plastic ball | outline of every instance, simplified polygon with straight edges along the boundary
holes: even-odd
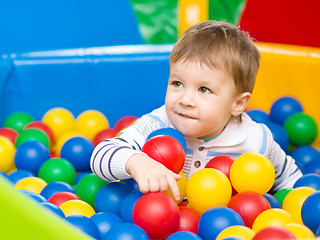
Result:
[[[131,190],[134,191],[139,191],[139,186],[137,182],[132,178],[128,178],[130,179],[123,179],[119,181],[123,183],[124,183],[130,186]]]
[[[48,203],[49,202],[58,206],[59,206],[65,202],[71,200],[81,200],[79,196],[78,197],[75,193],[69,192],[57,192],[48,199]]]
[[[319,219],[320,213],[320,191],[316,191],[308,196],[304,202],[301,209],[301,215],[303,223],[314,233],[316,234],[317,228],[319,227],[320,223],[320,217]]]
[[[76,173],[75,169],[71,163],[65,159],[61,158],[53,158],[44,162],[41,166],[37,175],[48,183],[52,182],[59,181],[65,182],[71,185],[74,184]]]
[[[177,201],[176,199],[177,204],[181,203],[185,197],[186,195],[186,191],[187,179],[184,173],[182,171],[178,174],[182,177],[177,181],[176,182],[177,184],[179,189],[180,199]],[[174,199],[172,192],[170,188],[169,187],[165,193],[172,197]]]
[[[148,236],[144,230],[140,227],[134,224],[130,223],[121,223],[112,227],[106,234],[102,240],[110,240],[108,239],[117,240],[123,240],[127,239],[134,240],[149,240]]]
[[[275,171],[273,166],[271,162],[268,158],[261,154],[257,153],[246,153],[239,156],[234,162],[231,167],[230,172],[230,178],[232,185],[238,193],[250,191],[258,193],[262,195],[269,191],[274,184],[275,176]]]
[[[31,172],[30,171],[21,169],[22,170],[18,170],[11,172],[8,176],[8,178],[14,185],[19,181],[24,178],[29,177],[35,177],[35,175]]]
[[[284,227],[287,223],[291,223],[295,222],[295,221],[291,215],[286,211],[282,209],[274,208],[265,211],[258,215],[253,224],[252,229],[256,233],[265,228],[273,226],[277,226]]]
[[[192,232],[196,234],[198,234],[198,225],[201,215],[200,213],[193,209],[188,207],[179,206],[180,212],[180,222],[179,226],[178,231],[185,231]]]
[[[125,198],[131,191],[131,187],[126,184],[121,182],[111,182],[100,188],[100,189],[96,195],[95,202],[95,208],[97,212],[106,211],[112,212],[118,215],[120,215],[120,210],[122,202]]]
[[[108,128],[109,124],[107,118],[100,112],[96,110],[88,110],[83,112],[76,118],[75,125],[76,130],[80,132],[83,136],[87,137],[89,140],[93,140],[94,137],[101,131]]]
[[[275,141],[277,142],[284,151],[287,151],[289,144],[289,137],[287,132],[284,128],[284,127],[279,124],[270,122],[268,125],[267,125],[271,132]]]
[[[163,135],[159,135],[149,139],[142,147],[141,151],[147,154],[148,156],[162,164],[167,168],[172,171],[178,174],[182,170],[185,160],[185,153],[183,148],[179,141],[174,138],[170,136]]]
[[[116,123],[115,122],[114,129],[118,132],[119,132],[124,129],[132,125],[138,118],[138,117],[130,115],[126,116],[121,117]]]
[[[64,133],[74,130],[75,126],[75,119],[72,113],[68,110],[64,108],[62,108],[56,107],[58,108],[53,108],[47,111],[42,118],[42,122],[48,126],[51,130],[55,139],[57,139]]]
[[[133,222],[132,214],[134,205],[138,200],[138,199],[144,195],[144,194],[138,191],[132,191],[134,192],[130,192],[124,199],[121,204],[120,211],[120,217],[126,222]]]
[[[90,219],[96,224],[98,228],[100,233],[101,239],[103,239],[109,230],[114,226],[118,224],[123,223],[123,220],[117,215],[113,213],[109,212],[98,212],[91,216]]]
[[[23,143],[29,141],[35,141],[40,142],[45,145],[49,150],[50,148],[50,142],[48,137],[43,131],[36,129],[24,129],[26,130],[22,130],[19,134],[16,141],[16,147],[17,147]]]
[[[313,188],[314,189],[319,190],[320,188],[320,176],[319,174],[311,173],[310,174],[306,174],[302,176],[295,182],[294,187],[295,188],[304,186]]]
[[[262,123],[265,124],[269,123],[270,119],[268,114],[264,111],[259,109],[251,109],[245,112],[250,116],[252,120],[258,123]]]
[[[33,117],[27,113],[25,112],[16,112],[11,114],[5,119],[4,126],[4,127],[11,128],[19,132],[23,129],[24,126],[33,121]]]
[[[47,202],[47,199],[41,195],[40,194],[32,193],[32,192],[29,194],[27,195],[32,198],[34,200],[39,203]]]
[[[220,240],[225,239],[231,237],[237,237],[244,240],[251,240],[255,234],[249,227],[243,226],[239,225],[241,226],[231,226],[221,231],[217,237],[216,240]]]
[[[267,199],[272,209],[273,208],[281,208],[281,206],[278,200],[272,195],[268,193],[265,193],[263,196]]]
[[[320,152],[315,148],[309,145],[304,145],[306,146],[300,146],[295,149],[291,154],[294,159],[295,159],[296,163],[300,163],[303,165],[304,165],[313,160],[319,160],[320,158]]]
[[[65,142],[71,138],[76,137],[81,137],[81,134],[78,132],[74,131],[70,131],[70,132],[63,133],[62,135],[57,138],[55,143],[52,148],[53,152],[56,156],[60,156],[62,146],[63,146]]]
[[[160,239],[165,237],[169,235],[177,230],[179,226],[179,208],[174,200],[170,197],[164,193],[158,192],[151,192],[153,193],[148,193],[138,199],[133,209],[133,223],[141,227],[148,235],[152,239]]]
[[[50,159],[50,155],[49,151],[42,143],[34,141],[28,141],[23,143],[18,147],[17,147],[14,159],[15,165],[18,169],[22,169],[27,170],[31,172],[36,175],[37,175],[40,168],[43,163],[49,159]]]
[[[276,198],[279,203],[282,209],[282,207],[283,201],[287,194],[292,190],[294,189],[292,188],[285,188],[283,189],[282,189],[276,192],[273,196]]]
[[[21,190],[21,189],[30,191],[37,194],[40,194],[43,189],[47,184],[45,181],[40,178],[36,177],[26,177],[17,182],[14,187],[17,190]]]
[[[252,240],[274,240],[285,239],[289,239],[293,240],[296,239],[295,235],[289,231],[289,230],[284,227],[280,226],[272,226],[265,228],[256,233]]]
[[[105,181],[96,176],[96,175],[92,173],[85,176],[81,179],[80,180],[76,186],[75,189],[76,194],[84,201],[88,203],[94,208],[95,206],[95,199],[98,192],[104,185],[109,183]]]
[[[92,171],[86,171],[84,172],[80,172],[76,173],[75,185],[85,176],[92,173]]]
[[[257,216],[261,214],[262,212],[271,208],[271,207],[267,199],[261,195],[257,193],[253,192],[242,192],[232,197],[228,205],[228,207],[229,207],[234,210],[241,216],[244,221],[245,226],[251,228],[253,223]]]
[[[52,182],[47,184],[42,190],[40,194],[48,199],[55,194],[59,192],[70,192],[74,193],[75,191],[73,187],[69,184],[64,182],[56,181],[57,182]]]
[[[87,203],[81,200],[70,200],[63,203],[59,206],[64,213],[67,218],[67,216],[76,215],[82,215],[90,218],[92,215],[96,213],[94,209]]]
[[[310,194],[316,191],[316,190],[310,187],[299,187],[290,191],[285,197],[283,201],[282,208],[283,209],[289,212],[293,208],[297,205],[302,204]]]
[[[318,159],[316,159],[311,161],[304,165],[304,174],[313,173],[319,174],[320,172],[320,158]]]
[[[303,222],[301,217],[301,213],[302,205],[304,204],[300,204],[296,205],[293,207],[288,211],[295,221],[297,223],[303,224]]]
[[[17,137],[18,137],[18,132],[15,130],[10,128],[2,127],[4,128],[0,128],[0,136],[6,137],[7,138],[15,145]]]
[[[63,211],[57,206],[49,202],[42,202],[44,203],[40,203],[40,205],[45,207],[59,216],[63,218],[65,218],[65,215]]]
[[[94,146],[92,142],[88,139],[84,137],[72,137],[64,143],[61,149],[61,153],[60,155],[61,157],[66,159],[71,162],[74,167],[75,167],[76,171],[90,171],[90,161],[91,155],[94,149]]]
[[[47,135],[49,139],[51,144],[55,143],[54,142],[54,138],[53,134],[51,130],[47,125],[40,121],[34,121],[29,123],[24,127],[24,131],[26,129],[37,129],[42,131]]]
[[[296,98],[289,96],[285,96],[279,98],[274,101],[271,107],[270,112],[270,120],[277,123],[281,125],[283,125],[287,118],[296,113],[303,112],[303,108],[301,104]]]
[[[297,113],[292,115],[288,118],[284,124],[284,127],[287,132],[289,137],[289,141],[292,145],[297,146],[308,145],[312,143],[315,139],[316,138],[318,133],[318,129],[316,121],[310,116],[306,114],[302,113]]]
[[[177,130],[173,128],[167,127],[166,128],[162,128],[154,131],[149,134],[146,140],[148,140],[153,137],[156,136],[161,135],[165,135],[170,136],[176,139],[181,144],[184,149],[184,150],[186,154],[187,145],[186,141],[183,135]]]
[[[227,206],[227,205],[231,198],[232,190],[230,182],[226,176],[221,172],[215,169],[211,168],[204,168],[194,173],[189,179],[187,183],[186,194],[190,205],[197,211],[202,213],[209,209],[213,207],[220,206]]]
[[[202,238],[196,234],[192,232],[184,231],[178,231],[180,232],[176,232],[172,234],[168,237],[167,236],[166,240],[202,240]]]
[[[290,232],[294,234],[297,239],[314,239],[315,237],[314,233],[306,226],[302,224],[296,223],[289,223],[284,226],[284,227],[290,231]]]
[[[14,163],[14,158],[16,149],[12,142],[7,138],[2,136],[0,136],[0,160],[1,158],[0,165],[0,171],[7,173],[8,172],[15,166]]]
[[[226,207],[215,207],[210,209],[203,213],[199,221],[198,230],[199,236],[205,240],[214,239],[220,234],[220,232],[227,228],[231,226],[239,225],[243,226],[245,224],[244,223],[241,217],[237,212],[230,208]]]
[[[101,142],[107,139],[108,139],[112,138],[116,136],[117,132],[116,130],[112,128],[107,128],[109,129],[105,129],[101,131],[96,134],[92,141],[94,145],[95,146],[96,146]]]
[[[89,218],[85,216],[73,215],[71,216],[67,216],[65,219],[70,223],[76,228],[92,237],[94,239],[100,239],[100,234],[98,228],[94,222]]]

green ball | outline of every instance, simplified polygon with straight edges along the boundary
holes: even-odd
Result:
[[[282,189],[275,193],[273,196],[277,199],[281,206],[282,208],[283,201],[287,194],[292,190],[294,189],[292,188],[286,188]]]
[[[75,191],[76,195],[78,195],[81,199],[89,204],[94,208],[95,208],[95,198],[97,194],[101,187],[102,187],[109,182],[101,179],[94,174],[93,173],[85,176],[81,178],[76,186]]]
[[[296,113],[287,118],[284,124],[284,127],[288,134],[290,143],[295,146],[309,145],[310,144],[314,141],[317,136],[318,132],[318,128],[316,123],[314,119],[308,115],[303,113]]]
[[[70,162],[63,158],[53,158],[44,162],[41,166],[38,173],[38,177],[42,179],[48,183],[57,181],[61,181],[67,183],[71,185],[74,184],[76,176],[76,171],[72,164]]]
[[[19,132],[29,123],[33,121],[34,121],[33,117],[28,114],[24,112],[16,112],[10,115],[5,119],[4,126],[5,127],[11,128]]]
[[[47,135],[42,131],[38,129],[24,129],[26,130],[22,130],[19,134],[16,141],[16,147],[17,147],[24,142],[29,141],[36,141],[40,142],[45,145],[49,150],[50,148],[50,141]]]

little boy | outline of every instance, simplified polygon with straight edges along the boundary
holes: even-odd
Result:
[[[125,179],[133,177],[138,183],[140,191],[144,193],[158,191],[165,191],[170,188],[175,199],[179,200],[179,191],[176,182],[181,176],[172,172],[140,151],[148,135],[159,128],[170,127],[174,128],[183,134],[187,143],[186,157],[183,171],[188,179],[195,172],[203,168],[209,160],[218,155],[231,155],[236,157],[247,152],[258,152],[268,157],[275,167],[275,182],[272,190],[277,191],[282,188],[291,187],[302,174],[291,157],[286,154],[273,139],[271,132],[265,125],[254,122],[244,111],[248,104],[254,87],[260,59],[260,54],[248,35],[235,26],[224,22],[207,21],[188,28],[175,45],[170,56],[170,72],[166,94],[165,105],[143,116],[128,128],[122,131],[118,137],[104,141],[96,146],[91,158],[91,168],[96,175],[105,180]]]

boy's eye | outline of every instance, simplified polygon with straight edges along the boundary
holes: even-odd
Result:
[[[182,87],[182,83],[178,81],[173,81],[172,84],[173,86],[178,87]]]
[[[208,88],[204,87],[200,87],[199,90],[199,92],[204,93],[211,93],[211,92]]]

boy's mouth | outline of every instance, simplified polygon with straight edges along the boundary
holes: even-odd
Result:
[[[187,114],[182,113],[178,113],[177,111],[177,115],[179,115],[181,117],[194,120],[198,118],[195,117]]]

